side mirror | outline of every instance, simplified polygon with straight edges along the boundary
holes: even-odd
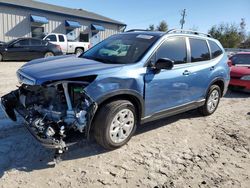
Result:
[[[174,61],[170,59],[166,58],[161,58],[160,60],[159,58],[155,64],[155,68],[159,70],[163,69],[170,70],[172,69],[174,65]]]
[[[230,68],[233,64],[232,60],[228,60],[227,65],[228,63],[228,65]]]

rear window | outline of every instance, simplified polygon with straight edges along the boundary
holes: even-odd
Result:
[[[41,40],[32,39],[30,40],[31,42],[31,46],[41,46]]]
[[[206,40],[190,38],[189,41],[190,41],[191,55],[191,62],[196,62],[205,61],[210,59],[210,54]]]
[[[212,56],[212,58],[215,58],[219,56],[223,53],[222,49],[214,42],[209,40],[208,41],[210,48]]]
[[[63,35],[59,35],[59,42],[64,42],[65,40],[64,41],[64,36]]]
[[[250,54],[237,54],[233,56],[229,59],[231,59],[233,64],[236,65],[250,65]]]

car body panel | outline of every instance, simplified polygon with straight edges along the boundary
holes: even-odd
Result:
[[[69,56],[53,57],[48,58],[44,59],[40,59],[32,61],[26,64],[18,71],[24,74],[28,75],[35,80],[35,84],[39,85],[50,81],[65,80],[64,79],[81,77],[85,76],[106,74],[110,73],[115,72],[120,69],[124,65],[118,65],[106,64],[99,62],[82,58],[78,58],[74,56],[70,55]]]

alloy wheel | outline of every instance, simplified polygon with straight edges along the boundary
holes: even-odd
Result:
[[[134,127],[135,122],[135,118],[133,112],[129,109],[123,109],[116,114],[111,123],[110,129],[109,131],[110,139],[115,143],[120,143],[127,139],[130,135],[131,134]]]

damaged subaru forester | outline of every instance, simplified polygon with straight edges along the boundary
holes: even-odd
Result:
[[[64,56],[39,59],[31,61],[22,66],[17,72],[20,85],[17,90],[13,91],[6,95],[1,97],[1,105],[6,114],[11,120],[15,121],[21,116],[26,126],[33,136],[45,146],[56,149],[58,153],[63,153],[68,147],[67,139],[79,133],[88,140],[91,134],[101,146],[107,149],[115,149],[126,144],[134,133],[137,125],[198,108],[203,115],[213,114],[218,106],[221,97],[226,93],[229,81],[229,68],[227,64],[227,56],[221,44],[210,36],[196,31],[178,30],[171,30],[167,32],[155,32],[136,30],[126,32],[112,36],[93,47],[78,57],[72,56]]]

